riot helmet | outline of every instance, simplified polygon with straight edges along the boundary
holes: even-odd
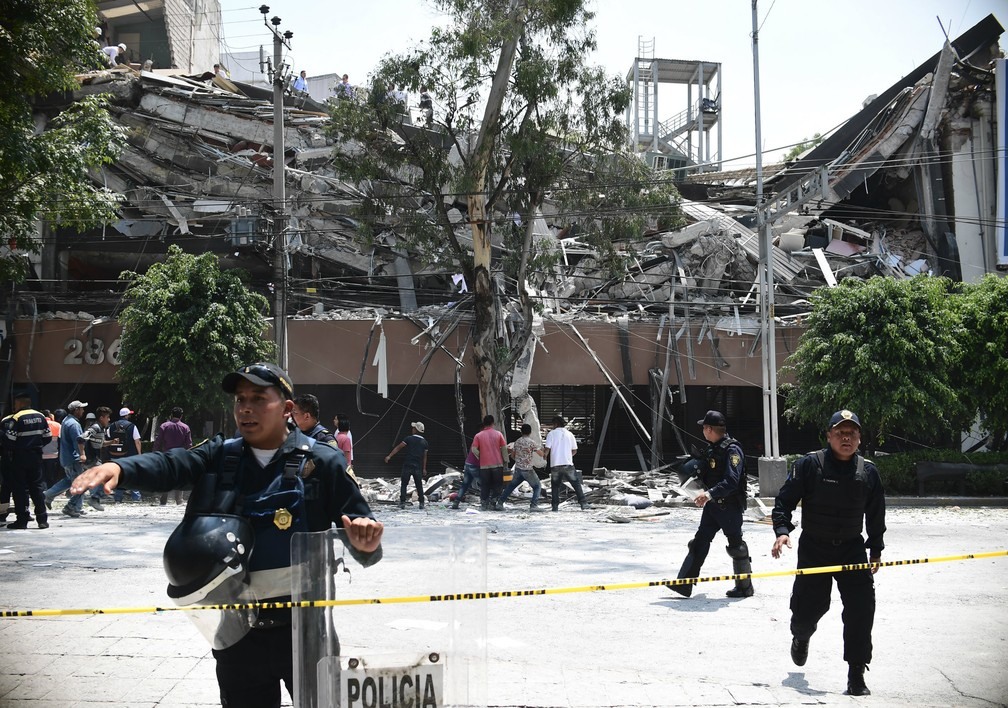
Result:
[[[169,581],[167,593],[178,606],[236,604],[254,603],[256,599],[248,585],[248,561],[254,546],[254,532],[246,518],[225,514],[198,514],[185,517],[166,542],[162,558]],[[214,649],[224,649],[235,644],[249,631],[257,616],[257,610],[218,609],[187,612],[188,617],[210,642]]]
[[[210,604],[234,602],[247,582],[248,572],[248,560],[254,546],[254,534],[248,521],[242,517],[224,514],[211,515],[194,515],[185,517],[167,540],[163,554],[164,569],[169,580],[168,595],[179,605]]]

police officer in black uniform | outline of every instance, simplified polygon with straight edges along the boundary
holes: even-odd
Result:
[[[42,449],[52,438],[47,419],[42,413],[31,408],[31,397],[25,393],[14,397],[14,413],[4,418],[2,422],[2,431],[4,436],[5,458],[4,465],[9,481],[17,518],[14,522],[7,524],[8,529],[26,529],[30,518],[28,507],[29,497],[34,504],[36,519],[39,529],[49,528],[45,498],[45,485],[42,472]]]
[[[251,595],[260,600],[284,600],[290,597],[290,543],[293,532],[328,530],[334,523],[341,528],[352,553],[366,565],[380,560],[383,525],[376,520],[359,490],[347,474],[345,458],[339,448],[317,443],[299,430],[288,430],[287,421],[293,407],[293,385],[287,373],[272,363],[256,363],[225,376],[221,387],[234,395],[234,417],[240,437],[225,440],[222,435],[191,448],[144,454],[94,467],[75,479],[73,489],[79,492],[101,483],[109,492],[119,484],[160,493],[192,486],[185,517],[165,546],[165,566],[169,579],[168,594],[180,604],[214,604],[225,601],[206,588],[228,587],[239,570],[246,570]],[[213,641],[222,706],[279,707],[281,680],[293,695],[293,656],[290,609],[263,609],[238,632]],[[199,558],[204,549],[219,549],[224,557]],[[230,602],[245,601],[236,591]]]
[[[327,428],[320,423],[319,416],[319,403],[317,397],[311,394],[301,394],[294,399],[294,404],[291,414],[291,419],[300,430],[306,435],[313,438],[319,442],[335,444],[335,437]]]
[[[831,417],[827,432],[828,447],[798,459],[778,495],[771,515],[776,537],[771,556],[780,558],[784,546],[791,547],[789,535],[795,528],[790,516],[798,503],[802,503],[802,531],[798,546],[798,568],[868,563],[865,548],[869,550],[871,562],[879,562],[884,547],[885,517],[884,491],[877,468],[858,454],[861,426],[858,416],[848,410],[839,410]],[[796,665],[803,666],[807,660],[810,636],[816,631],[818,622],[829,608],[832,582],[835,578],[843,605],[844,660],[849,664],[847,694],[858,696],[871,694],[864,681],[864,672],[872,657],[871,634],[875,610],[874,579],[875,568],[825,574],[798,575],[795,579],[790,603],[792,640],[791,657]],[[868,539],[861,537],[864,526]]]
[[[696,471],[705,489],[695,500],[696,505],[703,508],[700,524],[694,538],[688,545],[689,551],[677,578],[697,578],[718,530],[723,531],[728,541],[726,550],[732,559],[735,575],[752,573],[750,555],[742,534],[742,515],[747,503],[744,453],[739,442],[727,435],[725,415],[715,410],[709,410],[699,424],[709,445]],[[754,592],[751,579],[736,580],[736,587],[726,592],[727,597],[742,598],[753,596]],[[694,584],[672,586],[673,590],[686,597],[691,596]]]

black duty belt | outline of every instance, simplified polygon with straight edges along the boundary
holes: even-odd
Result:
[[[809,534],[809,539],[821,544],[825,545],[840,546],[849,543],[862,541],[860,535],[852,537],[841,538],[818,536],[813,534]]]
[[[257,629],[263,629],[281,627],[290,627],[292,620],[291,609],[286,609],[276,608],[274,609],[263,609],[259,610],[256,619],[250,623],[252,628]]]

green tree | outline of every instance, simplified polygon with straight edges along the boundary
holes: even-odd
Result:
[[[811,423],[821,429],[832,412],[842,407],[855,411],[862,421],[864,442],[869,450],[891,433],[919,442],[930,442],[965,428],[974,415],[959,393],[953,373],[958,371],[962,357],[962,327],[955,307],[950,305],[953,287],[948,279],[919,276],[910,280],[876,277],[864,282],[848,278],[833,288],[821,288],[812,295],[812,311],[796,351],[788,358],[786,370],[794,374],[795,384],[787,389],[787,416],[800,423]]]
[[[8,0],[0,14],[0,65],[5,67],[4,81],[0,83],[0,215],[0,232],[7,240],[8,249],[0,257],[0,280],[22,280],[26,274],[25,252],[38,252],[39,244],[34,234],[38,218],[80,230],[115,219],[118,197],[106,189],[93,187],[87,170],[113,161],[125,139],[124,131],[110,120],[102,99],[91,96],[73,104],[48,121],[49,112],[33,109],[35,100],[76,88],[75,73],[100,61],[92,33],[98,20],[92,0]],[[48,120],[44,132],[36,130]]]
[[[180,405],[186,410],[216,413],[227,407],[228,399],[218,384],[224,375],[245,363],[267,360],[273,355],[273,344],[262,337],[265,327],[263,315],[269,307],[266,298],[249,290],[243,281],[243,273],[236,269],[221,272],[215,254],[190,255],[173,245],[164,261],[150,267],[144,275],[126,271],[120,276],[130,281],[126,294],[128,304],[119,318],[123,326],[120,377],[124,397],[134,406],[147,412],[166,416],[173,406]]]
[[[616,278],[627,265],[612,243],[615,238],[641,238],[647,225],[667,228],[677,220],[677,193],[628,153],[623,115],[632,95],[625,83],[586,62],[596,45],[588,0],[437,0],[433,3],[449,20],[418,48],[384,60],[370,78],[365,99],[337,101],[333,111],[333,133],[343,145],[334,158],[339,173],[368,187],[363,213],[366,237],[384,230],[393,231],[397,244],[429,263],[451,263],[462,271],[474,295],[473,357],[480,388],[481,408],[499,418],[511,371],[529,342],[534,306],[524,286],[548,283],[562,257],[554,238],[534,238],[533,223],[547,197],[563,209],[553,221],[577,229],[580,240],[591,245]],[[389,98],[389,90],[402,87],[414,94],[427,86],[438,102],[430,131],[402,125],[401,108]],[[517,330],[506,338],[500,320],[504,309],[492,280],[500,272],[519,315]],[[449,212],[454,204],[464,207],[473,247],[459,237]],[[506,256],[493,264],[492,243]]]
[[[782,161],[786,163],[790,162],[796,159],[805,152],[811,148],[816,146],[823,142],[824,138],[821,134],[817,132],[812,139],[805,139],[796,145],[789,151],[785,154]]]
[[[993,449],[1006,449],[1006,432],[1008,428],[1008,278],[989,274],[977,283],[964,286],[964,297],[960,298],[963,329],[963,343],[964,356],[961,369],[967,397],[979,413],[981,426],[992,436],[989,446]]]

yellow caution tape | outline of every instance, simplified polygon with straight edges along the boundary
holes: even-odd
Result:
[[[180,611],[316,608],[361,605],[462,601],[637,589],[662,586],[667,587],[697,583],[834,573],[856,570],[1004,557],[1008,556],[1008,549],[988,552],[857,564],[839,565],[754,573],[674,579],[566,587],[429,595],[333,600],[316,600],[219,604],[214,605],[150,607],[13,610],[0,611],[0,618],[23,617],[49,617],[53,616],[131,614]]]

